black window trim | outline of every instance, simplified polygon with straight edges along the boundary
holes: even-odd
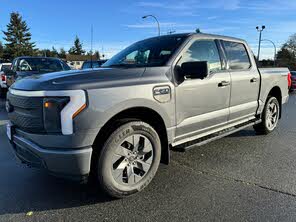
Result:
[[[226,69],[226,70],[230,71],[235,72],[250,71],[253,67],[253,64],[249,54],[248,48],[246,47],[245,43],[237,41],[231,40],[227,40],[221,39],[220,42],[226,58],[226,64],[227,62]],[[245,49],[249,60],[250,66],[248,69],[231,69],[229,65],[229,61],[227,57],[227,53],[225,47],[224,42],[230,42],[235,43],[242,44]]]

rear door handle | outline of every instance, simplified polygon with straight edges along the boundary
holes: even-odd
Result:
[[[257,82],[257,78],[253,78],[249,81],[252,83],[253,83]]]
[[[224,87],[230,85],[230,82],[228,81],[223,81],[219,83],[218,86],[219,87]]]

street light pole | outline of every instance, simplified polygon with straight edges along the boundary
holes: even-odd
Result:
[[[260,35],[259,33],[259,41],[258,52],[257,59],[259,63],[260,54],[261,44],[261,42],[262,32],[265,28],[264,24],[263,27],[262,25],[260,29],[258,26],[256,28],[258,32],[259,30]]]
[[[274,66],[276,66],[276,55],[277,51],[276,46],[274,42],[268,39],[263,39],[260,41],[267,41],[271,43],[272,43],[272,44],[274,48]]]
[[[158,36],[160,36],[160,25],[158,19],[157,20],[156,16],[152,15],[146,15],[141,18],[143,19],[147,19],[145,18],[151,17],[155,19],[157,23],[158,29]]]

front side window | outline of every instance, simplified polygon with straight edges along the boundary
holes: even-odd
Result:
[[[242,70],[249,69],[251,66],[250,60],[246,49],[244,45],[241,43],[225,41],[223,42],[226,53],[227,58],[229,63],[229,69],[234,70]]]
[[[204,61],[208,62],[208,66],[210,73],[216,72],[221,70],[222,69],[221,62],[218,49],[214,40],[196,40],[188,49],[182,56],[182,57],[179,63],[180,65],[185,62]]]
[[[100,66],[99,62],[95,61],[92,62],[90,61],[86,62],[84,62],[82,66],[82,69],[97,68],[101,67]]]

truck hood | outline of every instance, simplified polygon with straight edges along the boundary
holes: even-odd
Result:
[[[11,87],[14,89],[21,90],[36,91],[43,90],[61,90],[84,89],[99,88],[110,87],[129,85],[136,83],[143,74],[145,72],[145,68],[97,68],[99,69],[79,70],[75,70],[44,74],[40,75],[33,75],[20,79],[14,83]]]

